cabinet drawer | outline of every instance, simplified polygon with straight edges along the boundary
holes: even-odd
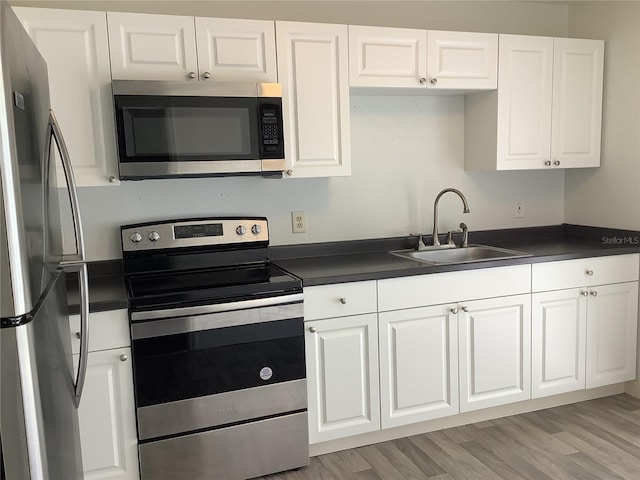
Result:
[[[89,352],[130,346],[130,340],[128,314],[126,309],[92,313],[89,316],[89,347]],[[73,354],[79,353],[80,341],[78,337],[80,330],[80,315],[72,315],[69,320]]]
[[[461,271],[391,279],[378,281],[378,297],[379,311],[385,311],[477,299],[529,293],[531,286],[531,265],[518,265],[512,266]]]
[[[321,286],[309,287],[304,289],[305,320],[310,320],[377,312],[376,281],[367,281],[365,282],[347,283]]]
[[[596,257],[536,264],[532,265],[532,288],[533,292],[592,286],[605,284],[637,281],[639,277],[639,254],[629,254],[604,257]]]

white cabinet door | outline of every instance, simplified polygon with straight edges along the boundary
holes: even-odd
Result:
[[[347,25],[340,25],[286,22],[276,22],[276,38],[278,62],[278,77],[282,87],[285,142],[285,151],[288,177],[314,177],[351,175],[348,67]]]
[[[380,427],[377,320],[377,314],[369,314],[349,317],[305,322],[305,337],[307,370],[309,429],[309,440],[311,444],[381,429]]]
[[[551,134],[552,76],[553,60],[553,38],[510,35],[500,35],[499,56],[497,123],[497,170],[547,168],[546,162],[550,162]]]
[[[167,15],[161,15],[107,12],[108,22],[112,78],[124,80],[188,80],[197,81],[197,62],[194,17]]]
[[[427,34],[427,88],[432,89],[484,89],[488,90],[497,88],[498,49],[498,34],[437,31],[429,30]]]
[[[588,293],[587,289],[571,289],[536,294],[532,295],[532,398],[536,398],[585,389],[585,352],[587,325],[587,297],[583,295]]]
[[[227,82],[239,82],[273,83],[277,82],[275,42],[275,23],[271,21],[196,17],[195,22],[199,70],[200,80],[205,80]]]
[[[636,377],[637,324],[638,318],[638,281],[618,284],[590,287],[587,314],[587,328],[586,387],[591,388],[631,380]]]
[[[405,425],[459,413],[458,396],[458,359],[457,316],[452,313],[449,306],[442,305],[429,307],[379,313],[380,373],[381,420],[382,428],[387,428]]]
[[[93,352],[89,353],[86,381],[79,409],[79,420],[84,476],[85,480],[107,479],[112,480],[134,480],[139,478],[137,447],[137,437],[130,347]],[[74,362],[77,362],[78,355],[74,355]]]
[[[427,41],[427,30],[358,26],[349,25],[349,85],[356,87],[404,87],[425,89],[426,85]]]
[[[460,411],[465,412],[530,399],[531,347],[531,294],[521,295],[466,302],[460,305],[458,316],[459,322]]]
[[[103,12],[18,7],[14,9],[47,63],[50,87],[51,104],[64,135],[74,169],[74,175],[78,186],[97,186],[118,183],[118,170],[116,157],[115,136],[106,16]],[[58,186],[65,185],[62,167],[58,158]]]
[[[591,40],[554,38],[553,95],[551,159],[553,165],[563,168],[578,167],[596,167],[600,165],[601,126],[602,112],[604,53],[604,42],[600,40]]]

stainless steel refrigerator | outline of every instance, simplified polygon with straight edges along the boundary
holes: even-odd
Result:
[[[7,480],[71,480],[83,478],[77,411],[86,372],[88,299],[87,290],[87,274],[76,190],[67,150],[50,107],[47,66],[6,1],[0,1],[0,270],[0,438],[2,447],[3,473]],[[81,348],[78,370],[73,368],[65,283],[65,274],[73,270],[80,276],[81,310]],[[76,252],[72,255],[63,255],[59,197],[66,199],[74,219]],[[56,162],[53,158],[55,149],[59,152],[65,175],[65,185],[57,186]]]

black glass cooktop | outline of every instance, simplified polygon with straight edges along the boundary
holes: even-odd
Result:
[[[131,274],[126,277],[126,284],[131,308],[170,308],[178,306],[185,306],[220,303],[273,296],[302,291],[301,280],[267,262],[266,263],[171,272]]]

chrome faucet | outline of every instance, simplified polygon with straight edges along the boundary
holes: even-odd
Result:
[[[433,237],[433,246],[437,246],[441,245],[438,236],[437,222],[438,220],[438,204],[440,199],[444,194],[448,192],[452,192],[458,195],[461,199],[463,203],[463,213],[469,213],[470,211],[466,197],[458,190],[454,188],[446,188],[439,193],[436,198],[434,204],[434,214]],[[466,226],[462,230],[466,230]]]

